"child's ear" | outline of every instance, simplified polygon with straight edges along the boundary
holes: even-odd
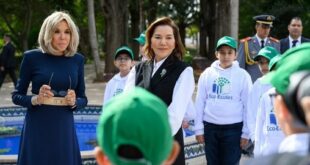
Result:
[[[215,56],[218,60],[219,58],[218,51],[215,51]]]
[[[161,164],[165,165],[169,165],[173,164],[177,157],[180,151],[180,144],[179,146],[178,142],[174,141],[172,150],[170,154],[166,160]]]
[[[110,163],[107,157],[104,153],[101,148],[97,146],[97,148],[96,146],[94,152],[96,159],[96,160],[98,164],[99,165],[110,165]]]

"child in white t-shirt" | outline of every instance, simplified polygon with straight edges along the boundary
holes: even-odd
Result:
[[[114,96],[123,92],[127,79],[129,73],[134,63],[133,61],[134,57],[132,50],[128,47],[126,46],[122,46],[116,50],[114,57],[114,65],[119,69],[119,73],[116,74],[107,84],[105,90],[103,104],[105,104]]]
[[[262,95],[258,108],[256,119],[256,126],[254,134],[255,134],[255,138],[254,156],[256,157],[264,155],[268,155],[279,152],[278,151],[278,149],[281,142],[284,138],[284,134],[282,130],[280,129],[278,121],[276,119],[274,109],[274,98],[270,95],[274,93],[275,93],[275,88],[270,88],[269,90]],[[269,71],[273,70],[276,63],[281,58],[280,54],[270,60],[269,65]]]
[[[218,60],[212,63],[210,67],[203,71],[199,79],[195,106],[196,104],[195,132],[197,141],[200,143],[205,143],[205,153],[208,164],[238,164],[241,157],[241,149],[247,145],[248,138],[248,132],[246,124],[246,108],[247,98],[252,85],[251,77],[244,69],[240,68],[238,62],[235,60],[237,56],[236,51],[237,47],[237,43],[233,37],[224,36],[218,41],[215,54]]]

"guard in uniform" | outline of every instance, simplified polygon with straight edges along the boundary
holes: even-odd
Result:
[[[252,18],[256,21],[255,30],[256,28],[256,34],[252,37],[248,37],[241,40],[240,43],[238,51],[238,55],[237,59],[241,68],[245,69],[250,75],[253,83],[258,78],[262,76],[262,73],[261,73],[257,64],[254,60],[254,58],[258,53],[260,49],[266,46],[270,46],[275,48],[279,53],[280,49],[280,41],[272,37],[269,37],[270,30],[275,17],[271,15],[259,15]]]

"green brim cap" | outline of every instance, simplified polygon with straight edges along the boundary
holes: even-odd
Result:
[[[138,41],[140,45],[145,45],[145,32],[146,31],[142,32],[138,38],[134,38],[135,41],[136,39],[137,43]]]
[[[238,48],[237,47],[237,43],[235,39],[231,37],[227,36],[225,36],[223,37],[218,40],[216,50],[218,50],[221,46],[225,45],[229,46],[234,49]]]
[[[278,61],[281,59],[282,55],[280,54],[277,55],[270,60],[268,67],[269,71],[275,70],[274,69],[274,68]]]
[[[258,61],[260,56],[267,58],[269,61],[277,55],[280,53],[274,48],[270,46],[264,46],[266,47],[262,48],[254,58],[255,61]]]
[[[121,46],[123,47],[118,48],[115,53],[114,55],[114,59],[116,59],[119,54],[124,53],[128,54],[133,61],[134,57],[133,52],[129,47],[125,46]]]
[[[119,94],[113,98],[103,107],[103,111],[100,117],[97,129],[97,137],[99,145],[112,163],[119,165],[140,164],[141,159],[136,160],[132,159],[128,160],[120,157],[118,154],[119,147],[123,145],[131,145],[138,149],[143,155],[143,162],[147,162],[147,164],[151,164],[158,165],[168,158],[173,146],[173,138],[168,118],[168,113],[166,104],[161,99],[142,88],[134,88],[133,90]]]
[[[310,52],[310,43],[304,43],[300,45],[300,46],[292,48],[285,52],[275,66],[275,70],[267,74],[263,79],[264,82],[272,84],[280,94],[285,94],[290,83],[289,81],[289,77],[294,73],[298,71],[309,70],[310,70],[310,60],[309,56]]]

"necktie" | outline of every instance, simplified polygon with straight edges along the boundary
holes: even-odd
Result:
[[[292,43],[292,47],[295,47],[297,42],[299,41],[297,40],[293,40]]]
[[[264,48],[264,40],[261,40],[261,48]]]

